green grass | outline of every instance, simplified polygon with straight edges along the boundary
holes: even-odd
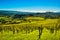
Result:
[[[0,27],[4,28],[4,27],[10,27],[12,28],[15,27],[15,29],[17,29],[20,30],[21,28],[24,30],[23,28],[26,28],[26,24],[28,26],[28,28],[31,27],[34,29],[34,27],[37,27],[37,28],[41,26],[41,24],[44,25],[42,26],[44,29],[42,34],[40,40],[60,40],[60,30],[57,31],[56,35],[55,35],[55,32],[53,33],[50,32],[49,30],[46,29],[45,28],[49,27],[49,28],[52,27],[52,28],[55,28],[58,27],[55,25],[56,23],[60,24],[58,23],[58,19],[44,19],[44,18],[40,18],[40,17],[37,18],[36,17],[28,17],[28,18],[25,18],[27,21],[24,21],[18,24],[8,24],[7,22],[6,24],[1,24]],[[25,31],[19,33],[13,34],[13,32],[11,31],[8,33],[8,32],[4,32],[2,33],[0,32],[0,40],[37,40],[39,36],[38,35],[39,35],[39,33],[38,30],[35,30],[32,32],[26,34]],[[13,21],[11,20],[13,22],[13,21],[20,22],[21,20],[13,20]],[[2,18],[9,21],[9,19],[6,18],[6,19],[4,18]],[[29,21],[32,21],[29,23]],[[44,26],[47,26],[47,27]],[[37,19],[35,20],[35,19]],[[39,20],[37,21],[37,20]],[[34,18],[34,19],[33,19]],[[23,28],[22,28],[23,27]]]
[[[0,32],[0,40],[37,40],[38,38],[38,34],[39,36],[38,31],[39,30],[36,30],[32,32],[27,34],[22,32],[14,34],[11,33],[13,32],[6,33],[8,32],[4,32],[2,35]],[[56,34],[56,36],[54,32],[53,34],[51,33],[50,32],[50,31],[46,29],[44,29],[42,34],[40,40],[60,40],[60,29]]]

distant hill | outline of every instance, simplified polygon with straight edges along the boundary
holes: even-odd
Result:
[[[1,15],[6,16],[12,16],[13,14],[13,18],[18,18],[30,16],[42,17],[47,18],[59,18],[60,16],[60,12],[51,12],[39,13],[27,12],[22,12],[16,11],[12,11],[0,10],[0,17]]]
[[[7,15],[18,14],[30,14],[30,12],[22,12],[16,11],[12,11],[0,10],[0,15]]]

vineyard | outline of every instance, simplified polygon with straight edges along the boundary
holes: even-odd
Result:
[[[22,22],[18,24],[2,24],[0,25],[0,37],[1,37],[0,39],[2,40],[38,40],[41,39],[41,40],[43,39],[43,40],[59,40],[59,36],[60,34],[59,34],[60,33],[59,30],[60,30],[60,23],[59,23],[59,19],[46,19],[45,21],[43,18],[40,19],[40,18],[37,17],[37,18],[34,18],[32,19],[32,17],[29,17],[29,18],[25,18],[25,21]],[[46,36],[48,36],[48,38],[44,39]],[[36,20],[34,20],[38,18],[39,21]],[[49,37],[50,36],[51,39],[48,39]],[[55,36],[56,36],[56,39],[55,39]],[[23,37],[22,39],[21,37]],[[30,36],[31,38],[29,38]],[[43,36],[44,38],[42,38]],[[48,36],[48,35],[50,35]],[[58,36],[57,35],[58,35]],[[45,37],[44,36],[45,36]],[[10,38],[11,37],[11,38]],[[35,37],[36,37],[36,38]],[[24,38],[24,39],[23,38]],[[53,39],[52,38],[53,38]]]
[[[51,16],[46,17],[48,16],[43,17],[45,16],[38,16],[34,15],[34,16],[31,14],[29,14],[30,16],[25,15],[25,17],[23,14],[21,18],[17,18],[22,15],[16,15],[18,16],[14,15],[10,16],[3,15],[5,16],[1,15],[0,16],[0,40],[60,40],[60,17],[55,15],[56,16],[49,17]],[[44,15],[45,15],[45,14],[44,13]],[[47,14],[46,13],[46,15],[47,15]],[[24,17],[23,18],[23,16],[24,16]]]

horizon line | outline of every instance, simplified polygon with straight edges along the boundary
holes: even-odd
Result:
[[[49,12],[60,12],[60,11],[54,10],[47,10],[49,11],[45,10],[25,10],[13,9],[0,9],[1,10],[11,11],[15,11],[26,12],[34,12],[34,13],[38,12],[42,13]]]

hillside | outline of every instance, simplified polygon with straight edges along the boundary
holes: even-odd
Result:
[[[55,18],[59,18],[60,16],[60,12],[51,12],[39,13],[28,12],[24,12],[14,11],[10,11],[0,10],[0,16],[4,16],[2,15],[7,16],[13,16],[13,18],[18,18],[30,16],[42,17],[47,18],[53,18],[51,19]]]
[[[26,12],[10,11],[6,11],[2,10],[4,11],[0,11],[0,40],[60,40],[60,12],[50,12],[40,13]]]

